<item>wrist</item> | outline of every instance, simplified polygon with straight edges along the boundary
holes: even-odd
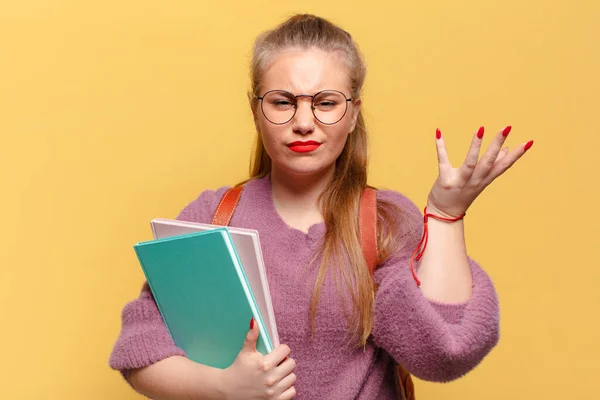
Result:
[[[230,396],[228,391],[227,376],[228,369],[217,369],[215,378],[216,384],[216,390],[218,395],[218,399],[227,400],[231,397]]]
[[[434,205],[428,202],[426,208],[427,215],[428,214],[432,214],[443,218],[450,219],[456,219],[461,218],[465,214],[464,212],[460,213],[459,212],[453,213],[446,212],[438,208]]]

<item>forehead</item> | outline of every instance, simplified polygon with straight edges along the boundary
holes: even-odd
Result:
[[[349,77],[341,56],[338,52],[327,52],[317,49],[289,49],[277,53],[272,61],[264,71],[261,80],[261,91],[265,92],[270,90],[281,89],[289,91],[295,94],[312,94],[322,90],[329,89],[342,91],[348,95],[350,91]]]

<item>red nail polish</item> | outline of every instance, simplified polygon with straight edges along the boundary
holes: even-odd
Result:
[[[480,140],[484,135],[484,128],[485,127],[481,126],[478,131],[477,134],[477,136]]]
[[[524,149],[525,151],[529,150],[532,146],[534,142],[535,141],[531,140],[525,144]]]
[[[437,129],[436,130],[436,138],[439,139],[441,138],[441,132],[439,128]]]
[[[504,128],[502,132],[502,135],[505,137],[509,134],[512,128],[511,126],[508,126]]]
[[[252,330],[254,326],[254,319],[252,316],[250,323],[250,329]]]

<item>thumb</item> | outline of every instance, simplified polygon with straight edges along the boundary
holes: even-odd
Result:
[[[253,317],[250,322],[250,329],[247,334],[242,350],[242,352],[256,352],[256,345],[259,334],[259,329]]]

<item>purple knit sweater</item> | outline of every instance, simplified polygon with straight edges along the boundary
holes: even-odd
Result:
[[[432,302],[423,296],[412,277],[408,260],[419,238],[414,235],[407,236],[409,243],[380,266],[375,273],[375,281],[379,285],[374,304],[374,327],[371,338],[365,350],[354,350],[348,343],[348,328],[342,303],[336,291],[334,277],[329,273],[324,283],[317,311],[315,338],[311,341],[310,318],[310,301],[318,265],[307,267],[322,242],[325,229],[324,223],[313,225],[307,234],[288,226],[277,213],[272,200],[269,176],[247,183],[231,222],[232,226],[255,229],[259,232],[271,295],[281,343],[288,344],[297,363],[295,387],[298,399],[395,399],[394,375],[396,361],[422,380],[449,381],[460,377],[475,367],[497,343],[499,336],[499,312],[496,292],[488,276],[473,260],[469,259],[473,278],[473,295],[466,303],[455,305]],[[122,328],[110,358],[110,366],[126,375],[129,369],[143,367],[173,355],[186,355],[176,347],[167,330],[151,294],[145,284],[141,296],[124,307],[122,314]],[[205,191],[181,212],[177,219],[206,223],[210,221],[218,203],[227,188],[223,187],[215,191]],[[422,219],[420,211],[410,200],[396,192],[379,190],[378,197],[399,205],[409,216],[408,221],[421,230]]]

